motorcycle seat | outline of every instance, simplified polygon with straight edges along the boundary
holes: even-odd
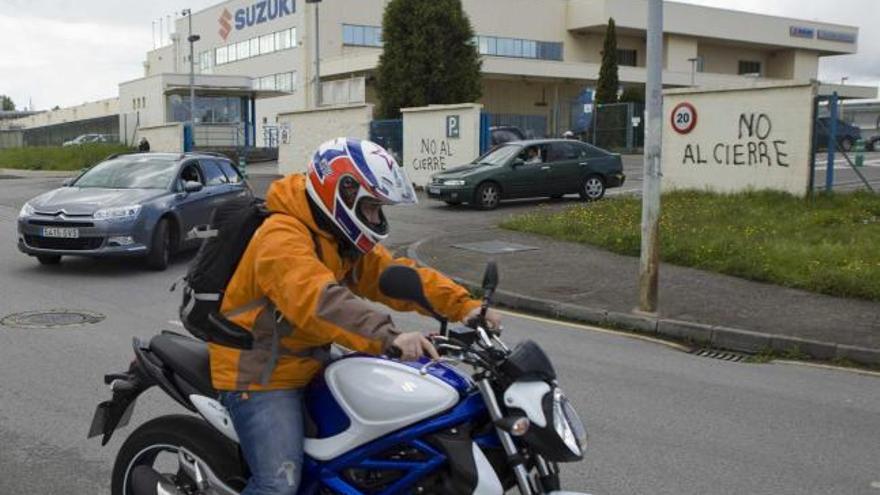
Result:
[[[189,337],[169,332],[164,332],[152,338],[149,346],[151,351],[159,358],[173,371],[207,397],[217,397],[217,391],[212,387],[208,348],[205,342]]]

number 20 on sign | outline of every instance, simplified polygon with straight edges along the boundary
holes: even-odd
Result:
[[[684,102],[675,106],[671,114],[671,123],[674,130],[681,134],[687,134],[693,130],[697,122],[697,113],[695,108],[692,104]]]

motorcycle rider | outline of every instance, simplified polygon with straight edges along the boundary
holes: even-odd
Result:
[[[221,311],[232,321],[253,333],[253,349],[242,350],[210,343],[211,374],[214,387],[221,391],[221,402],[230,412],[251,477],[242,495],[295,494],[298,487],[303,456],[303,390],[327,358],[330,343],[377,355],[396,345],[405,361],[425,355],[439,357],[432,344],[419,332],[401,332],[388,316],[363,299],[370,299],[400,311],[424,311],[415,304],[382,296],[378,286],[379,275],[391,264],[416,265],[403,257],[395,259],[379,242],[388,236],[389,226],[381,207],[388,205],[416,203],[416,196],[405,172],[385,149],[369,141],[339,138],[319,146],[304,175],[290,175],[271,184],[266,203],[273,213],[254,234],[224,294]],[[479,315],[481,302],[470,297],[467,290],[432,269],[418,268],[426,297],[437,312],[452,321],[467,321]],[[486,318],[489,326],[500,327],[500,315],[490,309]]]

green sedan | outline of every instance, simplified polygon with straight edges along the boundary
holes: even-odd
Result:
[[[607,188],[623,186],[625,180],[620,155],[611,153],[579,141],[562,139],[544,139],[509,142],[494,148],[469,164],[453,168],[434,174],[426,188],[430,198],[444,201],[451,205],[469,203],[481,209],[493,209],[504,199],[543,197],[559,198],[566,194],[578,193],[583,200],[592,201],[602,199]]]

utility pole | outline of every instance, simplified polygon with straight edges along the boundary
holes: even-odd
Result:
[[[319,5],[322,0],[306,0],[306,3],[314,4],[315,10],[315,79],[315,107],[321,106],[322,92],[320,77],[320,22]]]
[[[191,144],[195,145],[195,131],[194,127],[195,121],[195,102],[194,79],[194,43],[200,39],[200,35],[193,35],[192,30],[192,18],[191,9],[187,8],[181,12],[188,17],[188,40],[190,48],[190,52],[189,56],[190,60],[190,75],[189,79],[190,101],[189,123]]]
[[[662,69],[663,29],[663,0],[648,0],[647,46],[646,117],[646,127],[642,205],[640,276],[640,298],[639,309],[644,312],[656,313],[658,300],[659,236],[662,120]]]

